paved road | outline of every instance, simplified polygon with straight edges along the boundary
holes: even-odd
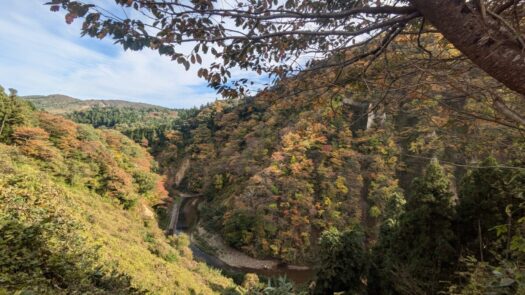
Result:
[[[183,204],[185,199],[196,198],[200,197],[200,195],[180,192],[179,193],[178,191],[174,193],[180,197],[180,201],[175,203],[172,208],[172,209],[169,226],[168,227],[168,232],[173,235],[175,235],[176,234],[177,226],[178,221],[180,212],[181,205]]]

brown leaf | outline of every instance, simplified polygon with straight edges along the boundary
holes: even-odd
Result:
[[[66,14],[65,19],[67,24],[72,24],[74,20],[77,16],[76,14],[69,12],[71,13]]]

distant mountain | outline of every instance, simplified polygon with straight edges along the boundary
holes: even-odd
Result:
[[[132,102],[121,100],[98,100],[94,99],[86,100],[82,100],[68,96],[59,94],[55,94],[51,95],[45,96],[40,95],[24,96],[20,98],[31,102],[36,108],[48,111],[48,112],[56,114],[64,114],[71,113],[75,111],[80,111],[87,110],[94,107],[110,107],[125,108],[144,109],[167,110],[166,108],[159,106],[144,103]]]

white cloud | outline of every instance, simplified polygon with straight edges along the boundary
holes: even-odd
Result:
[[[212,89],[205,88],[205,82],[197,77],[194,69],[187,72],[177,64],[149,50],[138,52],[126,52],[108,40],[95,40],[79,37],[79,23],[68,27],[60,14],[50,12],[48,7],[41,5],[46,1],[30,0],[2,0],[4,9],[0,10],[0,83],[5,87],[16,88],[21,95],[60,93],[83,99],[93,98],[104,99],[122,99],[145,102],[173,107],[186,107],[197,106],[215,99],[216,95]]]

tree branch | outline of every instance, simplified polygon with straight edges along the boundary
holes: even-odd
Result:
[[[496,109],[508,119],[512,121],[522,125],[525,126],[525,117],[524,117],[508,107],[501,98],[497,97],[493,98],[493,104],[495,109]]]

